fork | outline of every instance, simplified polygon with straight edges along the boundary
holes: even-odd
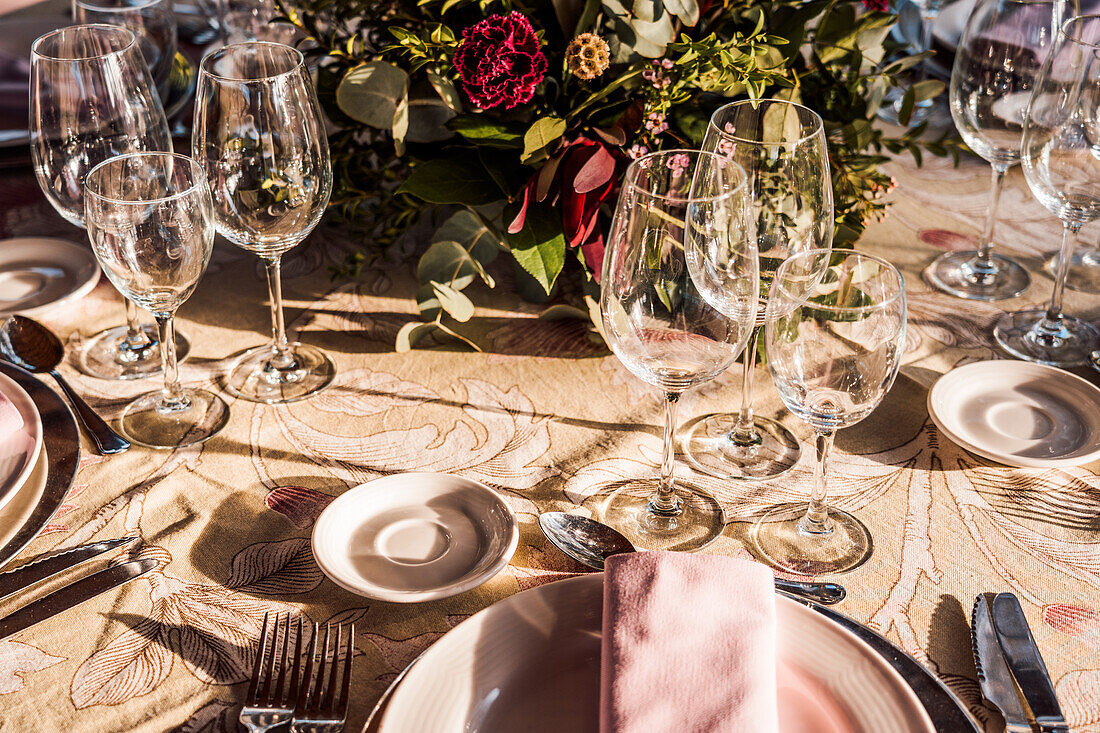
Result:
[[[276,614],[269,640],[270,613],[265,613],[260,639],[246,700],[238,719],[253,733],[263,733],[288,722],[295,711],[291,705],[291,697],[296,689],[301,665],[302,621],[299,616],[293,657],[288,657],[290,630],[290,614]],[[290,683],[284,691],[284,685],[287,667],[293,663]],[[281,630],[282,637],[281,653],[276,653]],[[273,689],[271,684],[277,669],[278,676]]]
[[[337,680],[340,675],[340,655],[344,626],[336,625],[335,642],[331,651],[331,663],[328,662],[332,624],[326,625],[324,639],[318,660],[316,674],[314,674],[314,659],[319,629],[315,623],[302,681],[299,688],[295,712],[291,724],[291,733],[341,733],[346,721],[354,646],[355,630],[354,623],[349,626],[339,693],[336,693]]]

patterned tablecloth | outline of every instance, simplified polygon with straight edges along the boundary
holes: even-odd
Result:
[[[350,730],[357,730],[387,683],[420,652],[464,618],[509,594],[582,571],[549,545],[536,526],[537,512],[585,505],[608,481],[654,473],[660,447],[661,402],[588,335],[582,321],[538,319],[539,308],[505,296],[510,284],[501,282],[492,302],[482,292],[468,333],[484,351],[431,341],[410,354],[394,353],[394,335],[416,313],[412,268],[365,272],[359,281],[332,280],[328,269],[350,246],[340,232],[320,231],[290,255],[285,268],[286,320],[301,339],[329,350],[339,367],[334,387],[308,401],[277,407],[234,401],[228,428],[204,445],[167,453],[136,447],[108,460],[84,447],[82,466],[62,508],[22,557],[99,538],[141,535],[139,554],[162,562],[157,572],[0,642],[0,731],[234,731],[262,618],[266,611],[289,610],[316,621],[355,620],[357,656]],[[1011,590],[1020,597],[1074,732],[1100,730],[1100,464],[1070,470],[1021,470],[995,465],[961,450],[939,433],[928,417],[925,396],[936,376],[961,363],[997,357],[990,330],[1002,312],[1044,302],[1052,286],[1040,265],[1058,245],[1061,226],[1032,199],[1017,169],[1002,196],[998,241],[1029,265],[1035,281],[1020,300],[990,304],[963,301],[929,290],[919,272],[939,252],[973,245],[988,202],[988,166],[968,160],[959,168],[933,158],[922,169],[901,161],[891,164],[899,183],[889,219],[871,228],[859,245],[903,267],[909,290],[910,343],[901,376],[882,406],[864,422],[838,434],[831,489],[835,504],[860,516],[874,533],[875,551],[869,563],[843,579],[850,593],[841,610],[890,637],[945,679],[991,731],[1001,729],[1000,716],[981,705],[966,622],[977,592]],[[499,488],[519,516],[522,538],[509,566],[484,586],[444,601],[412,605],[374,602],[343,591],[324,577],[310,556],[310,528],[324,506],[347,488],[384,474],[415,469],[458,473]],[[177,320],[194,345],[181,373],[187,383],[217,389],[229,355],[269,338],[266,291],[257,259],[220,242],[206,277]],[[719,496],[730,524],[709,552],[739,554],[752,518],[772,505],[807,495],[813,452],[806,444],[801,463],[790,476],[770,483],[730,483],[692,474],[683,463],[676,470]],[[50,210],[27,171],[0,173],[0,237],[52,235],[84,240]],[[123,320],[120,299],[105,279],[91,295],[42,319],[61,333],[90,333]],[[106,383],[63,368],[78,390],[108,417],[156,381]],[[737,408],[740,369],[684,396],[681,419]],[[777,415],[805,441],[810,431],[783,411],[769,380],[760,378],[756,405],[764,415]],[[1068,310],[1100,319],[1100,299],[1069,291]]]

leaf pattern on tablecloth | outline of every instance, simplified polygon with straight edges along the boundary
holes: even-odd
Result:
[[[1043,618],[1046,623],[1057,631],[1074,637],[1096,651],[1100,652],[1100,611],[1066,604],[1054,604],[1043,608]]]
[[[413,406],[439,397],[435,392],[417,383],[401,379],[393,374],[365,369],[353,369],[336,377],[336,384],[312,398],[310,403],[313,408],[332,413],[338,413],[359,417],[365,417],[383,413],[396,408]]]
[[[921,242],[949,251],[971,250],[977,248],[978,240],[977,236],[944,229],[922,229],[917,232],[917,237]]]
[[[229,588],[266,595],[297,594],[307,592],[317,587],[323,579],[323,574],[314,561],[309,538],[293,538],[281,541],[256,543],[245,548],[233,558],[230,574],[226,584]]]
[[[370,633],[359,634],[376,649],[392,672],[399,672],[404,669],[421,653],[442,636],[444,632],[430,632],[403,639],[392,639],[380,634]]]
[[[66,660],[66,658],[49,654],[30,644],[9,638],[0,640],[0,694],[9,694],[23,689],[25,685],[25,678],[27,674],[43,670]]]
[[[909,325],[921,333],[946,346],[969,349],[983,348],[988,349],[994,347],[992,332],[995,325],[1005,313],[1003,309],[986,302],[956,299],[946,300],[942,294],[930,291],[909,291],[906,295]]]
[[[296,486],[286,486],[273,489],[265,498],[265,503],[271,509],[283,515],[298,529],[305,529],[311,527],[323,511],[336,497],[308,488]]]
[[[555,549],[547,550],[531,545],[526,545],[526,565],[520,565],[514,556],[507,569],[516,580],[521,591],[551,582],[568,578],[589,571],[584,566]]]
[[[1100,669],[1086,669],[1067,673],[1058,679],[1055,684],[1056,693],[1067,721],[1073,733],[1098,733],[1100,729]]]

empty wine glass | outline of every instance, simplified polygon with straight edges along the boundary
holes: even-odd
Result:
[[[156,448],[175,448],[207,440],[227,423],[228,407],[218,396],[206,390],[184,389],[180,385],[172,331],[174,313],[193,293],[209,262],[214,240],[213,207],[205,175],[196,162],[186,156],[161,152],[142,152],[115,157],[96,166],[88,175],[85,186],[87,226],[95,255],[107,277],[123,296],[152,312],[158,324],[164,369],[164,389],[139,397],[124,409],[120,428],[132,441]]]
[[[1060,24],[1063,6],[1060,0],[980,0],[971,12],[956,52],[949,93],[952,118],[967,145],[992,165],[991,201],[977,249],[945,253],[936,259],[926,271],[928,280],[939,289],[962,298],[992,300],[1016,297],[1026,290],[1031,280],[1027,271],[1013,260],[992,252],[998,201],[1007,171],[1020,160],[1020,147],[1027,104],[1038,77],[1044,59]]]
[[[994,328],[995,339],[1006,351],[1019,358],[1057,366],[1087,365],[1090,353],[1100,347],[1100,333],[1088,323],[1062,313],[1064,287],[1076,236],[1082,226],[1100,215],[1100,21],[1100,15],[1084,15],[1065,21],[1055,38],[1032,93],[1024,126],[1022,156],[1025,177],[1034,196],[1064,223],[1059,267],[1048,308],[1008,313]]]
[[[72,10],[74,21],[81,24],[103,24],[126,27],[134,33],[143,57],[150,71],[162,101],[166,100],[171,72],[175,59],[178,44],[176,19],[173,10],[172,0],[72,0]]]
[[[702,149],[716,151],[742,165],[748,176],[754,214],[764,298],[770,281],[782,261],[795,252],[831,246],[834,222],[831,179],[822,118],[804,106],[782,100],[744,101],[724,105],[712,115]],[[754,368],[766,301],[757,310],[758,326],[745,350],[740,411],[735,415],[711,415],[694,423],[686,441],[686,454],[695,467],[704,472],[721,478],[770,479],[795,466],[802,451],[795,436],[779,422],[754,414],[752,405]]]
[[[273,322],[273,344],[248,350],[239,356],[226,379],[230,392],[247,400],[268,403],[284,403],[308,397],[330,384],[336,372],[332,358],[316,347],[287,341],[282,313],[280,262],[282,254],[299,244],[319,222],[331,194],[332,178],[326,132],[316,94],[300,51],[274,42],[250,42],[227,46],[205,56],[201,64],[192,137],[193,156],[204,167],[211,185],[218,232],[233,243],[260,256],[265,261]]]
[[[165,116],[131,30],[110,25],[80,25],[56,30],[37,39],[32,46],[29,103],[29,126],[32,156],[37,180],[47,199],[63,218],[84,229],[84,177],[95,165],[114,156],[135,151],[172,150]],[[135,379],[157,374],[161,370],[156,327],[139,323],[136,306],[126,300],[127,325],[108,329],[85,339],[76,355],[79,368],[89,375],[107,379]],[[190,349],[185,337],[177,335],[177,353],[182,360]]]
[[[827,506],[827,465],[835,431],[858,423],[877,407],[895,381],[904,347],[906,308],[903,279],[897,269],[883,259],[848,250],[814,250],[794,255],[781,265],[772,285],[766,316],[766,346],[769,366],[781,398],[791,412],[814,428],[817,457],[809,506],[780,506],[768,512],[754,525],[752,536],[758,554],[776,567],[795,574],[815,575],[845,572],[862,564],[871,555],[872,541],[869,530],[852,514]]]
[[[710,152],[673,150],[641,156],[627,168],[612,225],[601,278],[601,309],[604,331],[613,353],[636,377],[658,388],[665,395],[664,449],[659,481],[627,481],[607,496],[602,509],[603,519],[642,547],[685,550],[698,549],[716,538],[723,528],[721,508],[710,495],[694,487],[676,484],[674,476],[675,409],[680,395],[691,386],[710,380],[727,368],[745,345],[754,323],[759,284],[755,239],[751,233],[744,171],[734,162]],[[709,302],[700,292],[699,281],[713,281],[721,268],[722,300]]]

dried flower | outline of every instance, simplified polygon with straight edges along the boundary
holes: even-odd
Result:
[[[463,42],[454,54],[454,63],[462,80],[465,91],[475,106],[485,109],[503,105],[506,110],[530,101],[547,70],[547,62],[530,21],[521,13],[514,11],[506,15],[495,14],[467,28],[463,34]]]
[[[577,77],[584,80],[591,80],[603,73],[608,68],[610,57],[610,48],[607,42],[595,34],[586,32],[579,35],[572,40],[566,49],[565,58],[569,70]]]

